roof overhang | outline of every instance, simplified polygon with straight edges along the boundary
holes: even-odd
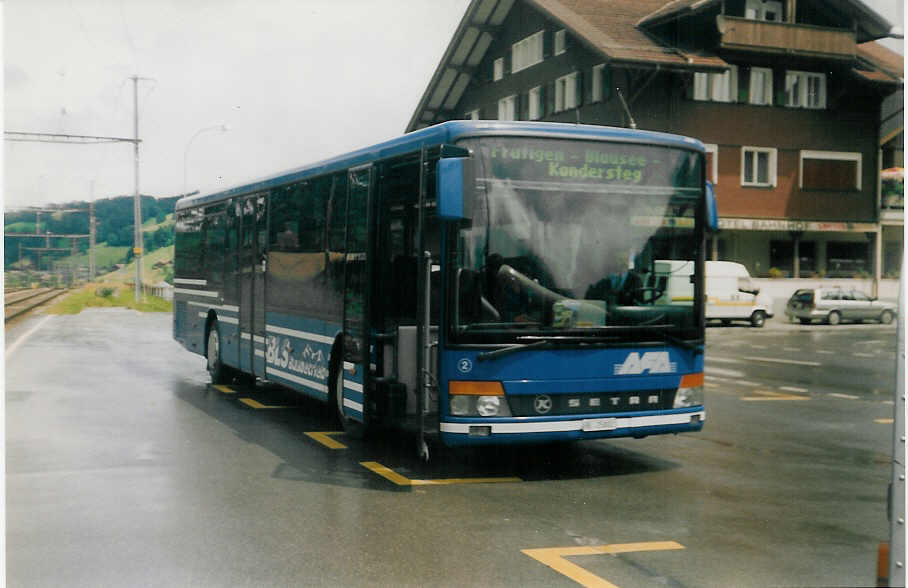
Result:
[[[469,5],[423,95],[407,127],[408,132],[435,121],[439,111],[450,111],[457,105],[494,38],[494,32],[502,23],[516,0],[473,0]]]
[[[494,38],[516,0],[472,0],[466,11],[406,128],[406,133],[454,116],[453,112],[470,83]],[[632,45],[615,40],[559,0],[522,0],[548,18],[560,24],[591,51],[613,67],[685,71],[720,72],[728,69],[728,64],[715,55],[688,52],[661,45],[641,30],[638,42]]]

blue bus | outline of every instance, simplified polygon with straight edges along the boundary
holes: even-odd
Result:
[[[717,224],[714,199],[705,178],[705,151],[700,141],[675,135],[597,126],[531,122],[450,121],[393,140],[216,193],[183,198],[176,206],[174,338],[189,350],[204,356],[213,383],[224,383],[238,377],[281,385],[325,402],[345,431],[359,435],[374,427],[392,426],[417,432],[425,458],[428,439],[449,446],[595,439],[698,431],[703,427],[704,247],[707,232]],[[678,300],[663,296],[667,277],[654,269],[656,260],[693,260],[693,296]]]

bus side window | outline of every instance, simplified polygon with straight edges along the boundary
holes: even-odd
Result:
[[[291,252],[299,250],[299,216],[300,194],[302,190],[300,183],[275,189],[271,193],[271,209],[269,250],[279,252]]]
[[[233,202],[228,200],[226,204],[227,212],[225,220],[225,244],[224,267],[225,276],[224,287],[224,294],[225,300],[231,303],[235,303],[238,297],[237,292],[236,279],[237,261],[239,238],[238,232],[239,222],[237,215],[237,208],[233,206]]]
[[[346,249],[347,180],[346,172],[332,176],[333,181],[329,203],[328,224],[328,239],[327,248],[329,252],[345,253]]]
[[[205,237],[204,212],[202,208],[193,208],[181,212],[178,216],[175,231],[175,239],[178,245],[176,249],[178,254],[175,260],[175,273],[178,277],[191,278],[205,278]]]
[[[225,244],[226,234],[225,219],[223,214],[216,214],[205,218],[205,228],[204,232],[206,241],[206,249],[208,256],[204,267],[207,272],[207,279],[210,284],[218,286],[222,285],[224,280]]]
[[[326,271],[326,286],[323,292],[324,305],[323,310],[325,315],[339,321],[342,316],[344,296],[344,255],[346,249],[347,171],[333,175],[328,208],[328,221],[325,257]]]
[[[379,197],[377,250],[374,264],[375,272],[382,277],[375,282],[375,314],[381,324],[380,329],[392,329],[398,325],[413,325],[416,321],[416,309],[417,259],[415,250],[412,246],[412,235],[415,231],[416,222],[414,205],[418,196],[418,158],[411,154],[381,165],[376,193]]]
[[[303,192],[301,200],[298,204],[300,208],[299,235],[301,251],[314,253],[324,251],[325,245],[326,215],[331,186],[331,177],[322,177],[309,182]]]

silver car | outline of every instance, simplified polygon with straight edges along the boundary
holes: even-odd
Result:
[[[856,321],[875,320],[883,324],[890,324],[896,314],[895,305],[882,302],[858,290],[835,287],[834,288],[799,289],[789,298],[785,311],[790,320],[798,319],[803,325],[819,319],[833,326],[844,320]]]

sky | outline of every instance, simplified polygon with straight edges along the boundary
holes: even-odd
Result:
[[[211,192],[398,136],[406,127],[470,0],[8,0],[2,2],[4,81],[3,127],[9,131],[134,138],[133,75],[142,78],[138,84],[140,193],[164,198],[195,190]],[[131,195],[135,192],[133,143],[87,145],[3,142],[3,204],[5,209]],[[862,0],[893,24],[902,24],[902,0]],[[903,53],[901,40],[887,45]]]

